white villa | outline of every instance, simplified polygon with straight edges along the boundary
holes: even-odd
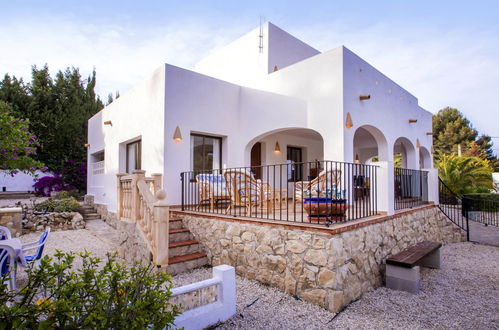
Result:
[[[380,214],[393,214],[396,208],[397,192],[397,175],[394,169],[394,154],[401,158],[401,168],[426,171],[428,180],[421,197],[426,201],[438,202],[438,177],[432,161],[432,114],[418,105],[418,99],[344,46],[322,53],[272,24],[266,23],[211,55],[197,64],[194,71],[167,64],[161,65],[147,78],[90,119],[88,123],[88,194],[92,195],[96,204],[105,205],[110,212],[117,212],[116,178],[118,173],[130,173],[136,169],[161,174],[168,205],[180,205],[182,201],[181,173],[188,171],[208,171],[250,166],[257,178],[270,181],[266,165],[303,163],[327,160],[355,165],[368,164],[377,166],[376,179],[367,177],[354,186],[363,185],[366,190],[376,189],[377,198],[370,200]],[[346,170],[343,174],[347,203],[353,203],[355,191],[349,188],[357,179]],[[278,186],[288,188],[292,179],[288,168]],[[318,172],[300,173],[298,180],[312,180]],[[290,191],[285,198],[293,198]]]

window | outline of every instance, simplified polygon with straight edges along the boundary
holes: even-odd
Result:
[[[222,153],[222,139],[218,137],[207,136],[195,134],[191,134],[191,169],[196,172],[205,171],[210,171],[214,169],[221,169]]]
[[[303,180],[302,177],[302,170],[303,166],[302,161],[302,148],[287,146],[287,154],[288,174],[288,181],[294,182]]]
[[[132,171],[137,169],[141,169],[141,140],[139,140],[134,142],[126,144],[126,171],[127,173],[131,173]]]

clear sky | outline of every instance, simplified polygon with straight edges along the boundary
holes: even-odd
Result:
[[[421,106],[433,113],[448,105],[456,107],[466,115],[480,132],[499,137],[499,1],[383,1],[332,1],[235,1],[157,1],[33,0],[18,1],[0,0],[0,74],[9,73],[29,80],[31,64],[41,66],[47,62],[52,73],[69,66],[79,67],[86,77],[95,66],[98,80],[97,91],[105,101],[108,93],[118,90],[123,93],[164,62],[192,69],[195,63],[218,48],[258,26],[261,16],[321,51],[326,51],[343,44],[417,97]],[[495,139],[495,148],[499,148],[499,139]]]

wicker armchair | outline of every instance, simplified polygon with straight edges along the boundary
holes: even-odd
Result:
[[[229,201],[230,199],[229,193],[227,188],[226,183],[222,175],[208,174],[196,174],[196,180],[199,185],[199,201],[198,208],[205,202],[209,202],[210,206],[210,210],[213,210],[216,203],[220,201]]]
[[[334,198],[341,198],[342,194],[345,194],[344,190],[342,193],[338,188],[341,183],[341,170],[328,170],[326,171],[321,171],[317,177],[311,181],[300,181],[295,183],[295,202],[302,202],[303,198],[316,197],[327,197],[327,195],[331,196]]]
[[[252,173],[244,169],[229,169],[224,171],[224,177],[229,186],[227,186],[230,197],[230,204],[227,209],[227,213],[233,207],[246,207],[246,214],[250,213],[253,206],[262,206],[264,201],[270,199],[271,190],[269,184],[260,180],[255,179]]]

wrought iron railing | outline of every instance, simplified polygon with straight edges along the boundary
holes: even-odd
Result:
[[[463,212],[463,201],[461,197],[455,193],[439,178],[439,204],[438,206],[443,213],[455,224],[462,229],[466,231],[467,235],[467,239],[469,242],[469,227],[468,218],[465,216],[467,212]]]
[[[182,201],[182,210],[255,218],[306,223],[323,223],[327,225],[334,222],[342,222],[377,215],[377,166],[331,161],[316,161],[314,162],[293,163],[221,169],[206,171],[190,171],[181,173]]]
[[[426,171],[401,168],[394,168],[394,206],[395,210],[410,208],[424,204],[428,201],[428,172]]]
[[[463,213],[469,220],[482,223],[482,224],[494,226],[499,226],[499,201],[487,199],[477,198],[478,197],[464,195],[462,198]]]

